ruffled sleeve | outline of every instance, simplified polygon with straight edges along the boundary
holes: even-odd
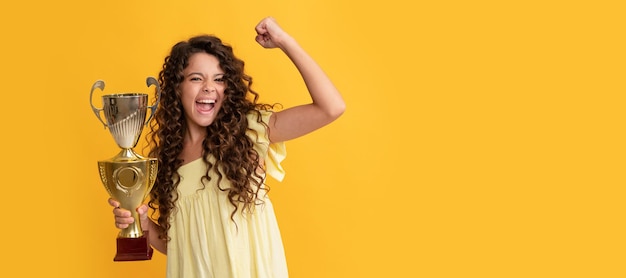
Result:
[[[251,113],[247,115],[249,127],[250,129],[247,134],[255,143],[254,147],[264,161],[266,168],[266,173],[278,181],[282,181],[286,173],[280,163],[286,158],[286,148],[284,142],[271,143],[270,144],[266,126],[259,122],[258,121],[256,113]],[[261,119],[264,124],[269,124],[269,119],[273,111],[261,110]]]

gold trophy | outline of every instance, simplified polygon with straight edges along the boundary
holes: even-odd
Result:
[[[157,92],[157,101],[153,106],[147,106],[148,94],[132,93],[110,94],[102,96],[103,108],[99,109],[94,106],[92,101],[94,89],[104,90],[104,82],[100,80],[96,81],[91,88],[90,101],[92,109],[96,116],[110,132],[121,151],[111,159],[98,161],[99,172],[101,180],[110,196],[120,203],[120,207],[130,211],[135,221],[128,227],[121,230],[117,238],[117,251],[114,261],[126,261],[151,260],[153,250],[148,240],[148,231],[143,231],[136,208],[143,202],[150,192],[155,181],[157,172],[157,158],[144,158],[132,150],[136,145],[142,132],[143,126],[148,124],[154,115],[161,95],[160,87],[156,79],[152,77],[147,77],[147,86],[155,85]],[[145,121],[148,108],[151,116]],[[101,117],[101,111],[105,112],[105,121]]]

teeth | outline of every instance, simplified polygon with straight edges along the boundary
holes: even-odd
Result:
[[[196,102],[200,103],[207,104],[214,104],[215,102],[215,100],[199,100]]]

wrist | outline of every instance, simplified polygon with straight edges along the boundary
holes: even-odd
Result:
[[[294,47],[298,45],[297,41],[292,37],[287,34],[284,35],[284,36],[279,39],[276,43],[279,48],[284,52],[287,52]]]

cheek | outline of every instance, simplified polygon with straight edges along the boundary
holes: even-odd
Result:
[[[187,92],[181,91],[179,97],[180,101],[185,109],[190,109],[193,105],[195,102],[195,95],[192,94]]]
[[[181,84],[181,85],[177,91],[180,99],[186,99],[190,98],[191,95],[193,95],[192,92],[191,87],[187,86],[185,86]]]
[[[218,96],[220,99],[224,99],[225,93],[225,87],[220,87],[222,88],[218,88],[217,91]]]

